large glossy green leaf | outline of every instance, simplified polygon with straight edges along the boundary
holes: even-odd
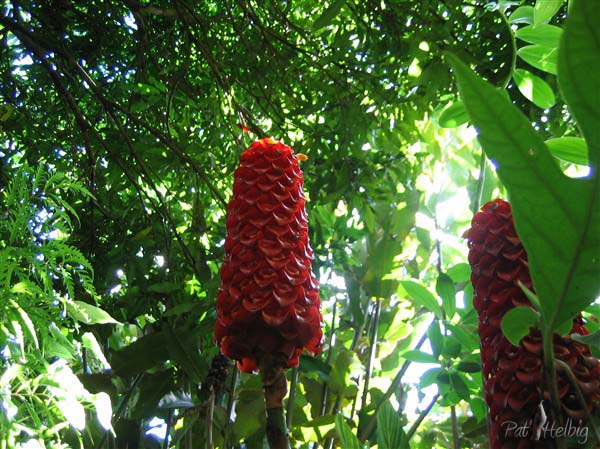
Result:
[[[478,129],[480,141],[487,155],[497,164],[498,174],[507,187],[512,204],[516,227],[528,253],[531,272],[537,294],[540,299],[543,322],[553,328],[572,317],[596,299],[600,292],[598,279],[600,264],[600,190],[597,173],[600,156],[600,80],[597,75],[600,70],[600,35],[591,18],[595,2],[588,0],[573,1],[572,13],[566,26],[561,47],[560,70],[560,84],[565,98],[578,120],[588,144],[592,175],[584,179],[570,179],[563,175],[540,137],[523,114],[496,89],[476,75],[455,56],[448,56],[457,77],[461,95],[473,122]]]

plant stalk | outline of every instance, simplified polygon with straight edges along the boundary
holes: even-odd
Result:
[[[592,432],[597,442],[600,446],[600,432],[598,428],[594,425],[594,421],[584,396],[579,385],[578,381],[573,372],[568,364],[559,359],[555,359],[555,363],[558,369],[566,374],[574,389],[576,393],[578,399],[583,409],[588,425],[592,427]]]
[[[381,300],[377,298],[376,302],[375,313],[372,325],[373,325],[371,337],[371,344],[369,349],[369,353],[366,370],[363,393],[361,403],[361,407],[365,407],[367,402],[370,380],[372,373],[373,367],[373,363],[375,359],[378,336],[378,329],[380,316],[381,306]]]
[[[287,380],[285,376],[285,370],[286,364],[283,360],[279,359],[274,356],[265,356],[260,362],[260,372],[263,384],[267,417],[266,424],[266,434],[270,449],[290,449],[283,402],[284,399],[287,394]]]
[[[551,417],[558,426],[562,426],[562,409],[558,389],[558,384],[554,354],[553,339],[553,333],[551,327],[549,330],[545,329],[542,335],[543,339],[543,368],[546,385],[550,398],[550,407]],[[566,446],[564,438],[557,438],[555,442],[557,449],[565,449]]]

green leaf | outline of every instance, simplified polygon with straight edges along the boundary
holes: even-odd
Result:
[[[408,296],[412,299],[416,306],[421,306],[433,312],[438,318],[442,319],[442,311],[437,298],[425,287],[421,284],[411,280],[408,280],[399,282]]]
[[[511,24],[522,24],[520,23],[532,24],[534,20],[534,6],[521,6],[511,13],[508,19]]]
[[[456,366],[456,369],[462,372],[471,373],[480,372],[481,370],[481,364],[477,362],[464,361],[460,361]]]
[[[33,322],[27,313],[21,308],[17,302],[11,299],[10,302],[13,307],[16,311],[18,315],[19,320],[24,326],[27,333],[33,342],[35,348],[39,348],[39,344],[37,336],[37,332],[35,326]],[[24,283],[20,283],[16,285],[23,284]]]
[[[571,13],[565,25],[565,30],[559,55],[559,72],[558,79],[561,90],[565,99],[583,132],[583,136],[587,142],[589,154],[590,165],[596,176],[592,181],[597,185],[598,181],[597,174],[600,167],[600,76],[600,30],[595,21],[598,11],[598,3],[593,0],[572,0]],[[598,197],[596,196],[596,212],[598,212]]]
[[[82,301],[73,301],[71,302],[67,302],[67,312],[70,317],[77,321],[79,321],[89,325],[96,324],[121,324],[113,318],[106,312],[98,307]]]
[[[560,27],[549,25],[540,25],[538,26],[527,26],[519,29],[515,32],[515,36],[520,39],[531,44],[535,44],[553,48],[558,48],[563,31]]]
[[[439,363],[437,359],[434,355],[418,350],[411,350],[403,354],[402,357],[413,362],[422,363],[428,363],[437,364]]]
[[[597,94],[600,90],[600,54],[598,29],[587,23],[593,9],[590,2],[574,1],[572,14],[567,23],[561,47],[560,71],[559,80],[564,96],[579,122],[586,138],[593,175],[584,179],[571,179],[564,176],[541,139],[521,112],[495,88],[479,78],[453,55],[449,57],[457,77],[461,95],[474,124],[478,128],[480,142],[486,153],[497,165],[497,173],[506,186],[510,196],[516,229],[528,253],[530,269],[536,292],[540,300],[543,323],[551,329],[574,316],[597,298],[600,292],[600,285],[597,280],[600,267],[600,185],[597,175],[600,162],[600,98]]]
[[[121,375],[125,376],[137,374],[156,367],[163,364],[168,360],[170,355],[166,337],[162,331],[146,335],[137,340],[128,346],[112,353],[111,364],[115,372]]]
[[[577,137],[559,137],[561,138],[550,139],[545,142],[547,147],[553,155],[557,158],[570,163],[586,166],[588,165],[588,150],[587,145],[584,139]]]
[[[455,286],[453,281],[448,275],[444,273],[440,273],[437,280],[436,285],[436,291],[441,298],[444,311],[445,311],[447,320],[451,320],[454,315],[456,311],[456,297],[455,299],[456,291]]]
[[[450,106],[443,110],[439,117],[438,122],[441,127],[446,128],[454,128],[468,122],[469,117],[462,101],[456,101]]]
[[[597,356],[600,352],[600,331],[595,332],[595,333],[587,335],[571,334],[571,338],[576,341],[580,342],[589,346],[593,354]]]
[[[545,23],[549,21],[558,11],[563,4],[563,0],[537,0],[534,9],[534,25],[537,26]]]
[[[313,24],[313,31],[317,31],[326,26],[332,21],[334,17],[338,15],[345,3],[345,0],[337,0],[332,3],[315,21]]]
[[[100,345],[97,340],[93,333],[87,332],[82,335],[82,346],[88,349],[91,353],[102,365],[103,369],[107,370],[111,368],[109,363],[104,355]]]
[[[464,379],[464,375],[458,372],[452,371],[449,375],[449,379],[454,391],[458,394],[459,398],[468,401],[470,397],[470,392],[468,387]]]
[[[165,334],[170,357],[178,363],[190,379],[197,384],[201,383],[202,379],[200,354],[198,344],[199,338],[189,329],[174,329],[169,325],[165,327]]]
[[[501,323],[501,328],[505,336],[513,345],[518,346],[522,338],[529,334],[531,327],[536,327],[538,324],[539,314],[529,306],[520,306],[508,311],[504,316]]]
[[[434,320],[430,326],[427,332],[427,336],[430,342],[434,358],[437,359],[442,352],[444,345],[444,338],[441,333],[440,324],[439,320]]]
[[[520,48],[517,52],[517,55],[527,63],[538,69],[555,75],[557,74],[557,55],[558,51],[557,48],[550,47],[539,45],[529,45]]]
[[[544,110],[551,107],[555,104],[556,100],[554,93],[549,85],[544,80],[528,71],[523,69],[516,69],[513,74],[513,78],[519,90],[525,97]]]
[[[335,419],[335,425],[336,429],[340,442],[340,446],[346,449],[362,449],[362,446],[357,436],[353,433],[351,429],[347,423],[343,415],[340,412]]]
[[[377,443],[379,449],[403,449],[408,448],[408,443],[402,427],[400,416],[388,400],[386,401],[379,410],[377,417]]]
[[[467,263],[459,263],[447,269],[446,274],[451,278],[453,282],[458,283],[468,282],[470,278],[471,272],[471,266]]]

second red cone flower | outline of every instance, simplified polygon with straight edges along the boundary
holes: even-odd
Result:
[[[543,364],[541,333],[534,328],[516,347],[506,339],[501,330],[501,323],[506,312],[517,306],[532,306],[518,283],[534,290],[529,271],[527,254],[515,230],[510,203],[499,199],[488,203],[473,217],[471,229],[466,233],[469,245],[469,262],[472,268],[471,280],[474,288],[473,304],[479,314],[479,331],[485,395],[489,408],[488,425],[491,449],[537,449],[553,447],[549,434],[534,435],[534,424],[539,417],[542,402],[548,395],[542,374]],[[583,407],[594,407],[600,399],[600,364],[591,355],[588,347],[569,338],[554,335],[554,356],[566,363],[575,375],[588,403],[583,405],[577,398],[575,390],[563,372],[558,375],[558,389],[564,415],[579,424],[584,417]],[[574,320],[571,333],[588,334],[587,329],[583,326],[581,316]],[[515,432],[515,426],[529,426],[527,432]]]
[[[313,353],[319,352],[322,338],[320,304],[317,281],[311,269],[313,254],[309,244],[308,227],[303,189],[303,176],[296,156],[290,147],[270,139],[261,139],[250,146],[240,157],[240,165],[234,174],[233,197],[227,208],[227,232],[224,263],[221,269],[221,283],[217,300],[217,318],[215,338],[224,355],[237,360],[241,371],[252,372],[258,369],[261,359],[267,355],[286,358],[288,366],[296,366],[303,350]]]

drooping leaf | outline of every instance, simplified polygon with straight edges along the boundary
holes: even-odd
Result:
[[[546,109],[551,107],[555,104],[556,100],[553,90],[551,88],[544,80],[528,71],[523,69],[516,69],[513,74],[513,78],[520,92],[529,100],[541,108]]]
[[[478,77],[453,55],[449,57],[458,80],[461,95],[473,122],[479,131],[479,139],[488,156],[498,164],[498,174],[507,187],[513,207],[516,228],[528,253],[530,269],[537,295],[540,299],[543,322],[552,329],[571,318],[596,299],[599,293],[598,273],[600,268],[600,184],[597,174],[600,156],[600,96],[591,94],[600,90],[600,81],[596,75],[600,69],[600,38],[598,30],[588,22],[593,9],[593,2],[575,0],[562,40],[559,81],[565,98],[572,109],[584,133],[588,146],[592,175],[585,179],[569,179],[563,175],[541,139],[521,112],[493,87]]]
[[[81,301],[75,301],[71,302],[67,302],[67,313],[74,319],[89,325],[96,324],[119,324],[119,322],[113,318],[105,311],[94,305]]]
[[[428,290],[424,285],[414,281],[409,280],[405,281],[401,281],[400,284],[408,296],[417,306],[421,306],[433,312],[438,318],[442,318],[442,310],[435,295]]]
[[[443,309],[446,315],[447,319],[451,320],[454,315],[456,311],[456,289],[453,280],[445,273],[440,273],[437,280],[436,285],[436,291],[442,300]]]

